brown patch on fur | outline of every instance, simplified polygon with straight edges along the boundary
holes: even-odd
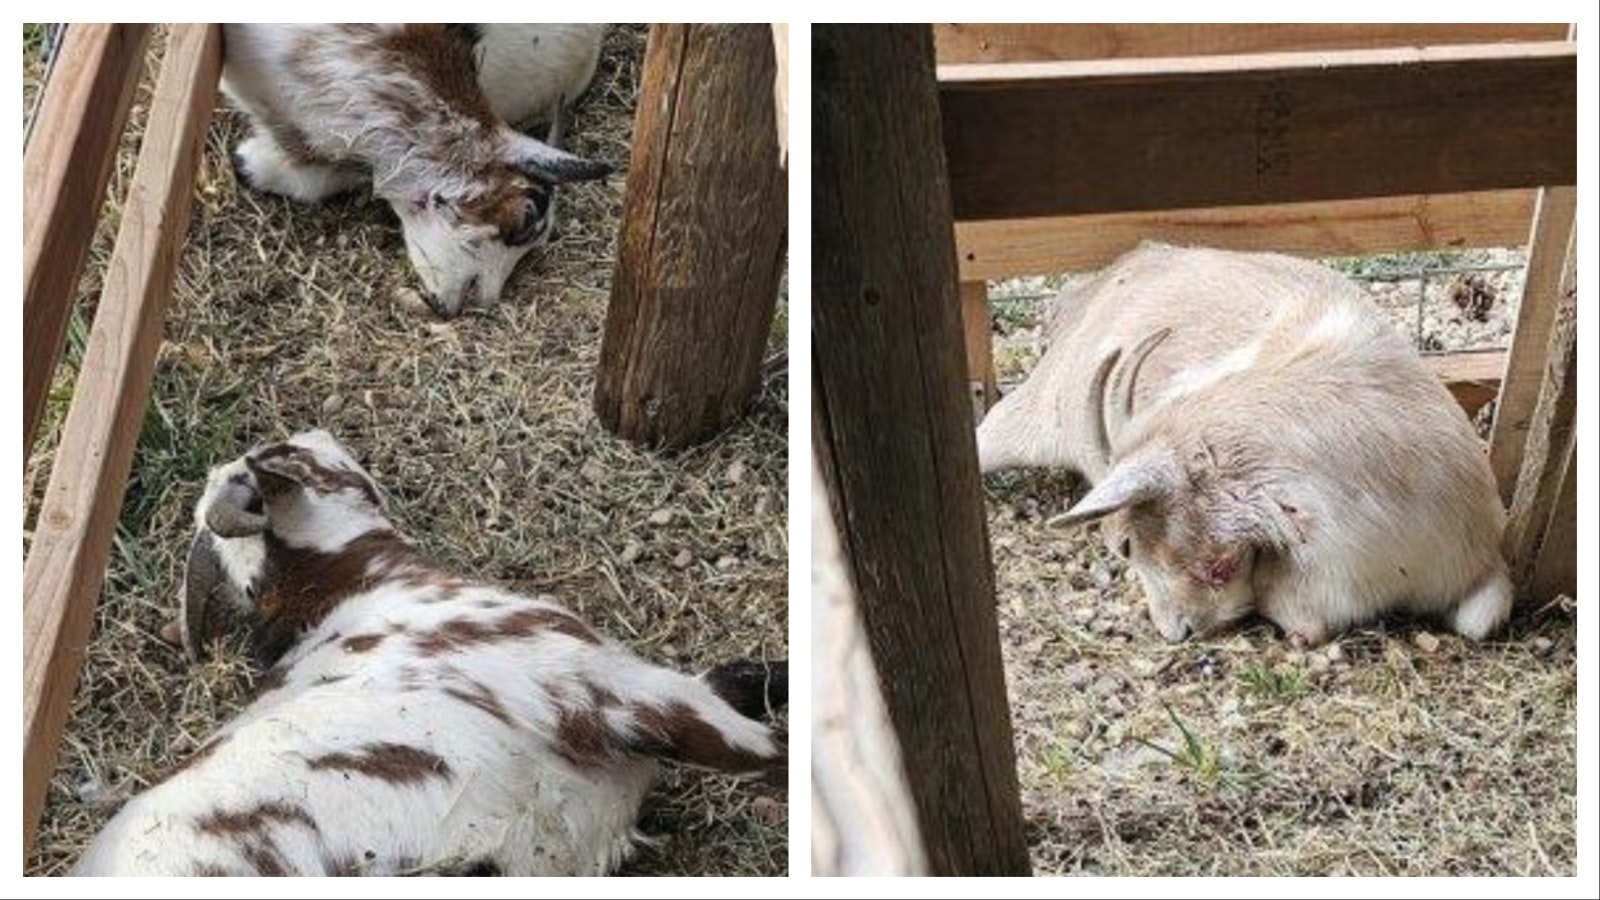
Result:
[[[275,661],[340,603],[387,580],[389,576],[370,574],[377,570],[392,571],[403,568],[432,569],[410,543],[392,529],[374,531],[358,537],[333,554],[284,544],[270,529],[265,535],[267,554],[256,610],[256,651],[263,660]]]
[[[357,752],[337,752],[307,759],[307,766],[313,771],[332,771],[351,772],[399,785],[423,783],[431,778],[450,779],[452,775],[449,765],[443,758],[428,751],[407,745],[388,742],[369,743]]]
[[[346,854],[335,857],[325,855],[322,860],[323,870],[322,875],[336,877],[354,877],[363,875],[364,873],[359,860],[354,855]]]
[[[383,57],[381,64],[392,70],[405,71],[413,76],[457,113],[491,126],[498,123],[478,82],[473,44],[441,24],[406,24],[400,28],[378,36],[374,44]]]
[[[507,725],[512,725],[511,717],[499,699],[489,687],[475,680],[466,679],[466,687],[457,687],[453,686],[444,688],[444,693],[485,712]]]
[[[628,748],[636,752],[697,766],[737,774],[763,771],[776,762],[751,751],[736,747],[728,743],[719,729],[708,723],[688,704],[674,703],[662,708],[639,704],[631,708],[636,725],[636,733],[628,740]]]
[[[221,838],[235,838],[267,832],[274,824],[297,824],[316,832],[319,827],[304,808],[281,801],[269,801],[240,812],[228,812],[216,810],[196,820],[195,826],[198,831]]]
[[[556,609],[536,608],[517,610],[492,621],[484,621],[462,618],[451,619],[417,637],[415,645],[421,656],[432,656],[463,650],[471,647],[538,635],[547,631],[561,633],[587,643],[598,645],[601,641],[595,632],[571,614]]]
[[[535,211],[540,208],[548,209],[551,191],[549,187],[527,178],[506,166],[498,177],[489,180],[488,189],[456,203],[456,210],[461,219],[477,224],[493,227],[502,241],[511,244],[523,244],[532,238],[526,227],[530,217],[541,215]]]
[[[198,864],[190,874],[194,877],[230,877],[232,873],[220,865],[213,863]]]
[[[616,748],[616,737],[607,726],[602,709],[590,707],[563,706],[558,717],[555,751],[568,763],[579,769],[588,769],[599,765],[613,753]]]
[[[344,640],[341,645],[348,653],[363,653],[369,651],[385,639],[386,635],[369,633],[353,636]]]

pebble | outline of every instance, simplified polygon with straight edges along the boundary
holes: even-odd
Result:
[[[408,287],[395,292],[395,301],[400,308],[411,313],[431,314],[432,311],[420,293],[416,289]]]
[[[655,511],[650,514],[647,521],[652,525],[663,526],[670,524],[673,519],[673,512],[669,509],[662,508]]]
[[[321,405],[323,413],[331,415],[339,412],[345,406],[345,400],[342,395],[335,393],[325,398]]]
[[[1324,654],[1327,660],[1331,663],[1336,663],[1345,660],[1345,654],[1341,644],[1334,642],[1327,647]]]
[[[1081,662],[1076,662],[1068,665],[1062,672],[1062,679],[1067,686],[1075,689],[1082,688],[1094,679],[1094,671],[1091,665]]]
[[[1531,642],[1531,647],[1534,652],[1539,655],[1547,655],[1554,649],[1554,642],[1548,638],[1541,636],[1534,638]]]
[[[1119,680],[1112,676],[1107,675],[1097,679],[1090,688],[1091,692],[1099,696],[1104,697],[1110,696],[1118,691],[1121,687]]]
[[[715,564],[716,568],[723,573],[730,572],[739,567],[740,561],[736,556],[729,555],[720,557]]]
[[[771,502],[768,496],[764,494],[758,497],[754,505],[753,511],[754,515],[758,517],[766,514],[770,508]]]
[[[626,564],[631,564],[638,560],[642,554],[642,547],[637,541],[630,541],[625,546],[620,554],[621,561]]]
[[[672,562],[673,566],[680,569],[687,568],[693,561],[693,555],[689,550],[685,549],[680,551],[673,557]]]
[[[751,809],[756,818],[766,824],[778,824],[785,820],[787,816],[786,805],[771,797],[761,796],[754,799],[751,804]]]
[[[725,474],[725,478],[729,483],[736,484],[740,483],[745,479],[747,472],[746,466],[743,461],[736,461],[730,465]]]
[[[1317,673],[1323,672],[1332,667],[1332,661],[1324,654],[1313,654],[1309,657],[1308,666],[1311,671]]]
[[[1416,634],[1413,640],[1417,647],[1426,653],[1433,653],[1440,647],[1440,640],[1428,631],[1421,631]]]

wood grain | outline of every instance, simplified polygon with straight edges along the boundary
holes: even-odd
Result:
[[[1363,49],[1391,46],[1429,46],[1451,44],[1562,40],[1568,31],[1565,24],[1488,23],[1484,24],[1433,23],[1317,24],[1033,24],[934,24],[938,63],[943,64],[988,63],[1233,54],[1293,51]]]
[[[818,26],[812,34],[813,204],[813,440],[902,755],[932,874],[1026,874],[1029,870],[994,603],[993,577],[964,370],[948,183],[936,145],[940,128],[929,26]]]
[[[179,253],[189,219],[194,179],[204,134],[214,108],[221,53],[221,31],[217,25],[175,25],[172,29],[107,276],[24,571],[24,853],[31,847],[81,663],[142,419]]]
[[[1457,247],[1521,246],[1526,240],[1537,192],[1524,189],[1457,194],[1425,195],[1349,200],[956,223],[956,236],[962,279],[971,281],[1100,269],[1144,240],[1246,251],[1269,251],[1311,256],[1348,256],[1397,251]]]
[[[1576,282],[1577,234],[1574,230],[1568,244],[1538,398],[1529,425],[1520,472],[1509,511],[1503,549],[1520,595],[1529,596],[1545,533],[1557,503],[1568,458],[1573,453],[1577,399],[1577,286]]]
[[[973,405],[975,421],[981,421],[983,414],[998,401],[997,378],[993,357],[993,341],[987,281],[960,281],[958,289],[961,305],[967,379]]]
[[[812,558],[811,611],[812,633],[811,830],[812,874],[820,876],[911,876],[928,874],[897,740],[887,714],[878,677],[820,475],[812,458]]]
[[[1473,350],[1422,356],[1423,365],[1441,380],[1470,418],[1497,395],[1507,359],[1507,352],[1499,350]]]
[[[1576,48],[1570,41],[1164,59],[947,66],[940,69],[943,135],[956,218],[965,221],[1461,192],[1575,183],[1576,175]]]
[[[768,25],[657,25],[652,27],[643,68],[616,268],[596,376],[595,409],[601,423],[617,436],[655,448],[682,448],[712,436],[740,416],[758,386],[760,366],[773,318],[785,256],[787,182],[780,164],[775,136],[773,39]]]
[[[1577,597],[1577,507],[1576,503],[1577,471],[1576,440],[1570,447],[1564,464],[1555,502],[1529,583],[1529,595],[1536,602],[1546,602],[1560,595]]]
[[[1576,189],[1569,186],[1542,189],[1528,242],[1528,260],[1521,302],[1511,342],[1505,378],[1501,385],[1490,438],[1490,460],[1504,503],[1511,504],[1516,487],[1531,418],[1542,385],[1549,340],[1560,295],[1562,274],[1576,215]]]
[[[29,455],[54,373],[73,296],[97,222],[113,160],[139,78],[150,26],[141,24],[77,24],[69,27],[37,110],[35,123],[24,152],[23,193],[23,321],[26,334],[23,365],[24,465]]]

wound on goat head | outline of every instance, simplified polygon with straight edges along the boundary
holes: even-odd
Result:
[[[1215,587],[1219,587],[1232,581],[1236,575],[1239,567],[1238,559],[1229,556],[1213,558],[1191,569],[1191,574],[1199,581],[1204,584]]]

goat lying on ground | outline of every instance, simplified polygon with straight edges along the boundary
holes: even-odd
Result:
[[[604,31],[601,25],[309,25],[225,25],[224,90],[250,115],[255,129],[234,153],[240,176],[255,188],[312,204],[366,183],[398,213],[411,261],[436,312],[450,317],[466,306],[495,303],[517,262],[552,230],[554,185],[603,177],[611,167],[558,150],[564,110],[592,80]],[[523,134],[508,124],[552,123],[548,142]]]
[[[991,411],[978,430],[980,464],[986,472],[1010,466],[1062,466],[1084,475],[1095,486],[1063,519],[1071,524],[1106,519],[1111,534],[1128,538],[1156,629],[1170,641],[1204,633],[1257,611],[1283,628],[1293,642],[1316,644],[1344,629],[1393,611],[1440,615],[1460,634],[1481,640],[1508,618],[1513,594],[1498,547],[1505,517],[1483,447],[1466,416],[1405,340],[1381,319],[1360,287],[1327,268],[1290,257],[1146,245],[1124,256],[1080,289],[1061,298],[1049,349],[1027,380]]]
[[[76,865],[75,874],[390,874],[445,865],[514,874],[604,874],[629,853],[638,809],[660,759],[727,772],[783,778],[787,755],[769,727],[751,718],[786,699],[786,673],[753,662],[722,665],[698,680],[648,663],[552,601],[474,582],[430,564],[390,522],[374,482],[327,432],[308,432],[215,469],[199,506],[184,587],[183,641],[193,652],[230,616],[248,620],[258,654],[270,664],[260,695],[164,781],[130,801],[103,829]]]

